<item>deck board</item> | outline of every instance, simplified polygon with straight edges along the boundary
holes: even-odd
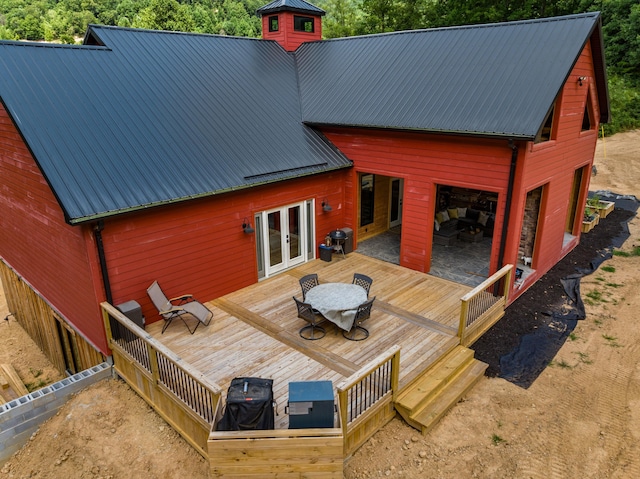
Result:
[[[206,303],[215,315],[209,327],[200,326],[194,335],[190,335],[181,320],[174,320],[165,333],[161,335],[162,321],[147,325],[147,331],[225,391],[235,377],[267,377],[274,380],[274,394],[280,413],[276,418],[276,428],[288,428],[288,418],[283,412],[288,399],[288,383],[294,381],[330,380],[336,385],[392,346],[400,345],[400,385],[407,384],[445,352],[458,343],[456,336],[460,312],[460,299],[472,288],[351,252],[346,258],[327,262],[315,260],[271,278]],[[306,323],[298,317],[292,296],[302,297],[298,278],[313,272],[317,273],[321,282],[351,282],[354,272],[363,273],[375,279],[369,295],[376,297],[371,317],[363,324],[370,332],[369,339],[359,342],[346,341],[338,327],[325,322],[326,336],[318,341],[306,341],[297,333]]]

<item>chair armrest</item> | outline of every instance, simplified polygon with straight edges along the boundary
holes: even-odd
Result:
[[[169,302],[180,301],[184,302],[184,301],[193,299],[193,295],[191,294],[186,294],[181,296],[169,299]]]

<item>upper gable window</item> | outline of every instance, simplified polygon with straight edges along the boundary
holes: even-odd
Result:
[[[591,99],[591,94],[592,93],[588,92],[584,111],[583,116],[581,131],[587,131],[595,129],[595,122],[593,116],[593,107]]]
[[[545,122],[536,139],[536,143],[544,142],[549,141],[553,138],[553,134],[555,110],[555,103],[549,112],[545,121]]]
[[[310,17],[294,16],[294,30],[297,31],[312,33],[314,32],[314,19]]]
[[[277,32],[279,29],[279,24],[278,17],[277,15],[275,16],[270,16],[269,19],[269,32]]]

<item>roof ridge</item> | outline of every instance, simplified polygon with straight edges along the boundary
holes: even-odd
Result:
[[[582,13],[551,17],[545,17],[534,19],[515,20],[513,21],[451,26],[447,27],[434,27],[428,28],[387,32],[372,34],[366,34],[354,36],[325,39],[311,42],[305,42],[304,44],[322,43],[340,41],[345,41],[357,39],[417,34],[431,32],[439,32],[457,30],[467,30],[485,28],[491,28],[508,27],[525,24],[548,23],[563,21],[579,18],[598,17],[600,14],[599,10],[594,12],[586,12]]]
[[[185,36],[209,37],[239,40],[246,40],[263,41],[263,39],[259,37],[247,37],[227,35],[207,33],[197,32],[188,32],[178,31],[160,30],[140,28],[115,26],[98,24],[88,24],[88,30],[107,30],[130,31],[138,33],[153,34],[151,33]]]

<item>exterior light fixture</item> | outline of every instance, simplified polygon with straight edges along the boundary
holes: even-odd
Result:
[[[579,78],[578,76],[578,80],[579,86],[583,86],[583,81],[586,81],[587,79],[588,78],[584,76],[580,76]]]
[[[322,201],[322,203],[323,211],[326,212],[332,211],[332,208],[326,199]]]
[[[247,217],[246,217],[243,219],[242,228],[245,234],[250,234],[255,232],[254,227],[253,229]]]

